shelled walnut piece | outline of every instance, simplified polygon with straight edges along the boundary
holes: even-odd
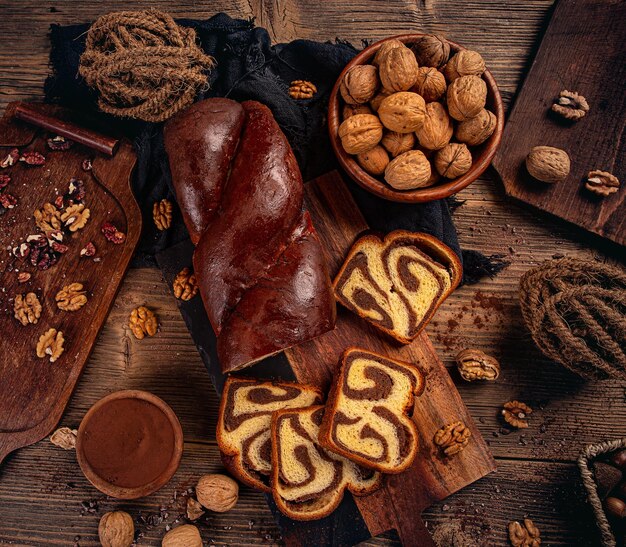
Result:
[[[133,544],[135,531],[132,517],[128,513],[121,511],[112,511],[104,514],[100,520],[98,528],[98,534],[100,542],[103,547],[129,547]]]
[[[50,442],[54,445],[67,450],[75,449],[77,434],[77,430],[66,427],[61,427],[53,432],[53,433],[50,437]]]
[[[62,332],[58,331],[54,328],[51,328],[40,336],[36,348],[36,353],[39,358],[43,358],[50,355],[50,362],[53,363],[60,357],[64,350],[63,344],[65,340]]]
[[[173,207],[172,203],[168,199],[163,199],[153,204],[153,219],[156,226],[159,231],[164,231],[171,227]]]
[[[297,100],[308,99],[312,98],[317,92],[317,88],[312,82],[304,80],[295,80],[291,82],[288,92],[290,97]]]
[[[508,527],[509,539],[513,547],[539,547],[541,544],[540,532],[531,519],[524,519],[522,523],[515,521],[509,523]]]
[[[202,539],[199,530],[195,525],[185,524],[172,529],[166,533],[162,540],[162,547],[203,547]]]
[[[61,230],[61,212],[51,203],[45,203],[41,209],[35,210],[33,214],[36,226],[44,232],[49,232],[53,230]]]
[[[501,412],[506,422],[516,428],[528,428],[529,426],[528,417],[533,411],[531,407],[520,401],[514,400],[504,404]]]
[[[461,421],[457,421],[443,427],[436,432],[434,438],[435,444],[441,448],[445,455],[450,456],[458,453],[468,445],[471,436],[471,432]]]
[[[83,204],[75,204],[68,207],[61,215],[61,220],[65,226],[69,228],[70,232],[75,232],[85,227],[90,216],[90,210]]]
[[[133,310],[132,310],[129,321],[129,327],[136,338],[140,340],[146,336],[153,336],[156,334],[158,327],[158,323],[156,315],[151,310],[144,306],[141,306]]]
[[[195,274],[191,273],[190,268],[186,267],[177,274],[177,275],[173,282],[173,290],[175,297],[184,301],[191,300],[198,292],[198,286],[196,280]]]
[[[575,92],[571,92],[567,90],[564,90],[560,92],[558,99],[551,105],[551,110],[566,119],[572,121],[577,121],[586,115],[589,110],[589,105],[585,97]]]
[[[42,306],[36,294],[32,292],[30,292],[25,295],[20,294],[16,295],[14,305],[14,316],[23,326],[27,326],[29,324],[36,324],[41,316]]]
[[[199,503],[205,508],[215,512],[227,512],[235,506],[238,500],[239,488],[237,482],[225,475],[219,474],[208,474],[201,477],[196,486],[196,496]]]
[[[496,359],[477,349],[464,349],[456,357],[456,361],[457,367],[462,378],[467,381],[482,380],[496,380],[500,373],[500,365]]]
[[[86,292],[81,283],[71,283],[71,284],[64,286],[63,289],[56,294],[55,300],[59,309],[63,311],[77,311],[87,303],[87,299]]]
[[[186,505],[186,514],[187,518],[191,521],[195,521],[196,520],[205,514],[201,504],[195,499],[191,497],[188,497]]]
[[[598,170],[589,171],[585,184],[585,188],[589,191],[599,196],[606,197],[618,191],[620,186],[620,182],[618,178],[609,172]]]

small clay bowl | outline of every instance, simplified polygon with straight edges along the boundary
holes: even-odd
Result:
[[[394,36],[370,45],[357,55],[342,71],[330,94],[328,113],[328,127],[331,144],[341,166],[355,182],[368,191],[380,197],[391,201],[420,203],[445,198],[463,189],[476,180],[489,166],[499,146],[504,126],[504,111],[501,97],[495,79],[487,69],[482,76],[487,85],[487,101],[486,106],[497,118],[496,127],[491,137],[480,146],[470,148],[473,159],[473,164],[469,171],[460,177],[446,182],[438,183],[430,187],[404,191],[396,190],[385,183],[382,179],[375,178],[360,167],[355,158],[343,149],[338,133],[338,129],[341,122],[342,99],[339,90],[341,82],[346,72],[355,65],[368,64],[384,42],[394,39],[407,44],[413,43],[424,34],[418,33]],[[451,47],[451,54],[465,48],[448,40]]]
[[[137,390],[125,390],[112,393],[95,403],[83,418],[78,431],[76,446],[77,459],[86,478],[101,492],[118,499],[134,499],[150,495],[167,483],[178,469],[183,449],[183,434],[179,420],[171,408],[161,399],[150,393]]]

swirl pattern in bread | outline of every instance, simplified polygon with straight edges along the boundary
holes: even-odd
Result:
[[[245,483],[253,487],[269,492],[269,477],[271,470],[271,450],[270,427],[272,413],[281,409],[303,407],[318,404],[324,399],[316,387],[286,382],[261,381],[253,379],[229,377],[226,382],[222,396],[217,428],[217,439],[224,463],[232,473]]]
[[[342,457],[324,450],[318,443],[318,434],[324,411],[324,406],[314,406],[310,408],[281,410],[273,415],[271,428],[272,434],[272,492],[276,503],[281,512],[293,519],[300,520],[312,520],[322,518],[334,511],[341,501],[346,488],[356,495],[364,495],[374,491],[380,486],[381,478],[379,473],[363,468]]]
[[[415,396],[422,392],[424,385],[424,376],[412,365],[357,348],[349,348],[342,356],[341,367],[330,392],[326,411],[319,436],[320,443],[326,448],[366,467],[387,473],[399,473],[411,465],[417,453],[418,447],[417,427],[411,418]]]
[[[333,284],[335,295],[340,303],[377,327],[403,343],[409,343],[417,336],[430,319],[438,307],[459,283],[461,279],[461,264],[456,254],[439,240],[426,234],[398,230],[389,234],[382,240],[374,235],[365,235],[354,244]]]

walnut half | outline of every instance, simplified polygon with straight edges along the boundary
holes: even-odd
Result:
[[[175,297],[184,301],[190,300],[197,294],[198,290],[195,274],[191,273],[189,268],[186,267],[178,273],[173,283],[173,290]]]
[[[551,107],[551,110],[566,119],[572,121],[576,121],[584,117],[589,110],[589,106],[587,100],[580,94],[566,90],[563,90]]]
[[[23,326],[27,326],[29,324],[36,324],[41,316],[42,306],[38,298],[35,293],[30,292],[25,295],[18,294],[15,298],[14,307],[14,316]]]
[[[505,421],[516,428],[528,428],[529,426],[528,417],[533,411],[531,407],[520,401],[514,400],[504,404],[502,411],[501,411]]]
[[[461,421],[457,421],[444,426],[435,433],[434,440],[435,444],[441,448],[445,455],[450,456],[456,454],[462,450],[468,445],[471,436],[471,432]]]
[[[129,320],[129,326],[135,337],[140,340],[146,336],[153,336],[156,334],[158,327],[158,322],[154,313],[145,306],[140,306],[132,311]]]
[[[72,284],[64,286],[62,290],[58,292],[55,298],[58,308],[64,311],[76,311],[86,304],[87,300],[86,291],[83,290],[83,285],[79,283],[72,283]]]
[[[620,182],[618,178],[609,172],[598,170],[589,171],[585,184],[585,188],[589,191],[599,196],[606,197],[618,191],[620,186]]]
[[[49,355],[50,357],[50,362],[53,363],[60,357],[64,350],[63,344],[65,340],[64,341],[63,333],[53,328],[51,328],[40,337],[36,347],[36,353],[39,358],[43,358]]]
[[[458,354],[456,358],[456,363],[460,374],[463,379],[467,381],[482,380],[496,380],[500,373],[500,365],[496,359],[477,349],[465,349]]]
[[[531,519],[524,519],[522,523],[515,521],[509,523],[508,527],[509,535],[509,539],[513,547],[539,547],[541,544],[540,532]]]
[[[160,201],[153,204],[153,219],[156,226],[159,231],[165,231],[171,226],[172,220],[173,205],[168,199],[163,199]]]

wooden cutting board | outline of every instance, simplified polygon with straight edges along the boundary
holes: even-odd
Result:
[[[623,90],[626,79],[626,2],[611,0],[559,0],[534,61],[515,102],[504,131],[501,145],[493,163],[503,181],[507,194],[620,244],[626,245],[626,141],[623,137],[626,118],[626,95]],[[524,161],[530,149],[537,145],[550,145],[565,150],[571,158],[571,170],[568,180],[552,185],[534,181],[526,171]],[[577,92],[585,96],[590,106],[588,114],[576,123],[564,121],[548,111],[552,103],[563,89]],[[584,180],[588,172],[597,169],[612,172],[622,183],[619,192],[604,199],[597,197],[584,189]]]
[[[245,374],[263,378],[276,377],[315,384],[327,390],[342,352],[348,346],[358,346],[414,363],[426,374],[426,389],[416,402],[414,416],[420,435],[420,450],[414,465],[403,474],[387,476],[381,489],[372,495],[360,498],[347,495],[341,506],[333,515],[319,521],[301,523],[277,515],[286,542],[290,545],[339,545],[352,544],[391,529],[397,530],[404,545],[424,547],[433,543],[419,515],[424,509],[495,470],[495,462],[460,397],[445,367],[436,354],[427,336],[423,334],[410,345],[402,346],[384,337],[374,328],[339,305],[336,329],[313,341],[303,344],[245,370]],[[320,238],[332,274],[336,273],[352,242],[368,227],[340,175],[334,171],[305,185],[305,199]],[[215,353],[215,341],[199,297],[189,302],[179,302],[180,309],[219,393],[224,382]],[[452,458],[442,457],[433,441],[434,432],[445,424],[461,419],[472,430],[472,440],[465,450]],[[170,286],[176,274],[182,267],[191,265],[191,244],[183,244],[158,256],[158,261]]]
[[[18,205],[0,216],[0,334],[0,463],[12,450],[35,442],[48,435],[58,422],[89,356],[128,266],[141,232],[141,215],[129,185],[136,158],[130,142],[122,142],[112,158],[77,143],[67,151],[50,151],[45,143],[50,134],[12,118],[18,103],[11,103],[0,121],[0,161],[15,146],[21,151],[36,150],[46,157],[45,165],[30,167],[21,162],[0,171],[12,179],[5,191],[18,198]],[[30,234],[39,233],[33,218],[33,211],[66,192],[71,177],[84,181],[86,194],[84,201],[91,215],[85,228],[65,237],[64,242],[69,248],[51,268],[43,271],[33,266],[28,259],[16,259],[6,250],[20,244]],[[24,326],[14,318],[14,295],[35,292],[44,308],[38,323]],[[65,337],[64,352],[55,363],[37,357],[35,348],[40,335],[52,327],[61,330]],[[80,310],[73,312],[60,311],[55,304],[55,294],[71,282],[81,282],[87,291],[88,301]],[[118,245],[108,242],[100,232],[103,221],[110,221],[126,234],[125,243]],[[71,112],[47,105],[36,105],[37,110],[61,120],[76,119]],[[79,258],[79,252],[90,240],[98,250],[93,258]],[[29,272],[33,277],[26,283],[18,283],[18,272]],[[93,158],[92,171],[84,171],[81,164],[85,158]]]

